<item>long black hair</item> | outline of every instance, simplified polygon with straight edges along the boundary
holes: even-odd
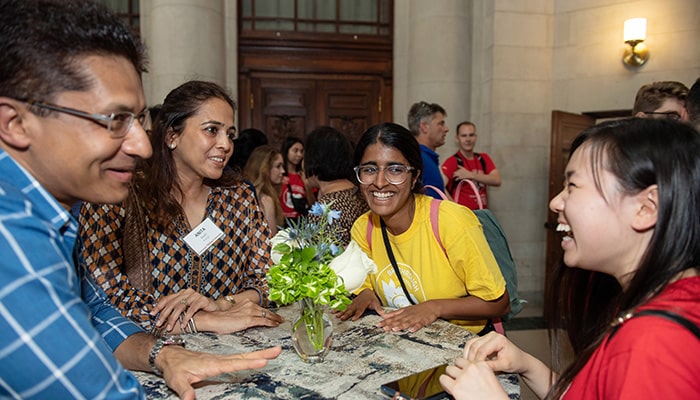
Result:
[[[674,121],[637,118],[602,123],[583,132],[572,144],[571,153],[583,148],[591,154],[591,168],[597,188],[601,193],[600,176],[606,170],[614,176],[621,191],[629,195],[637,194],[653,185],[658,187],[657,219],[651,239],[625,291],[610,275],[562,266],[555,271],[549,289],[552,297],[545,300],[545,313],[550,329],[550,337],[557,339],[558,328],[565,330],[576,354],[574,362],[565,369],[546,397],[558,400],[574,378],[579,373],[608,333],[610,324],[618,313],[635,309],[657,295],[679,274],[700,265],[700,157],[700,135],[689,125]]]
[[[290,173],[294,173],[296,174],[301,172],[302,168],[302,162],[295,166],[296,170],[294,171],[289,171],[288,168],[289,161],[288,156],[289,149],[295,144],[298,143],[302,144],[304,147],[304,141],[297,137],[291,136],[287,136],[283,142],[281,147],[281,151],[283,158],[285,171],[285,175],[288,175]]]

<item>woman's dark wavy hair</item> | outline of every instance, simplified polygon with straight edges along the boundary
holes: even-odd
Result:
[[[346,179],[352,182],[356,180],[354,176],[353,165],[353,146],[346,136],[334,128],[327,126],[316,128],[307,136],[304,154],[305,173],[307,177],[316,176],[319,180],[327,182],[342,179]]]
[[[182,133],[185,127],[186,121],[195,114],[204,103],[212,99],[220,99],[229,104],[235,113],[236,107],[235,103],[225,89],[215,83],[202,81],[189,81],[174,89],[167,95],[153,124],[153,131],[150,139],[153,150],[153,156],[149,159],[143,161],[143,174],[139,189],[142,203],[152,210],[158,218],[160,223],[167,225],[172,221],[173,217],[181,213],[182,209],[176,198],[175,193],[182,195],[182,189],[179,185],[175,162],[171,151],[167,146],[173,130],[176,133]],[[239,182],[240,178],[236,172],[226,169],[221,177],[215,180],[205,179],[204,184],[211,186],[230,186]]]
[[[382,123],[371,127],[367,129],[360,139],[356,147],[354,155],[354,165],[359,166],[366,149],[371,145],[377,143],[397,149],[407,160],[410,166],[416,168],[411,173],[413,179],[422,172],[423,166],[420,147],[415,137],[411,134],[409,130],[402,126],[394,123]],[[423,189],[422,178],[419,178],[412,189],[412,193],[422,193]]]
[[[658,187],[657,221],[649,244],[627,288],[623,291],[615,279],[601,273],[566,267],[563,263],[555,272],[551,280],[545,305],[545,316],[548,322],[553,349],[552,357],[556,358],[557,331],[562,328],[567,334],[576,355],[574,362],[565,369],[546,397],[558,400],[574,378],[588,361],[610,330],[610,324],[619,313],[635,309],[657,295],[679,274],[700,265],[700,155],[700,135],[687,124],[666,120],[633,118],[599,124],[586,130],[573,142],[571,152],[586,151],[591,155],[590,162],[597,189],[603,194],[600,182],[602,171],[609,171],[616,179],[619,190],[628,195],[633,195],[653,185]]]
[[[111,56],[121,56],[128,60],[140,74],[146,71],[144,46],[123,21],[103,5],[90,1],[62,0],[2,0],[0,4],[0,86],[0,95],[20,99],[31,99],[49,102],[59,93],[65,91],[85,91],[91,87],[90,77],[83,71],[82,58],[92,55]]]
[[[294,144],[299,143],[304,147],[304,141],[298,137],[288,136],[283,142],[281,148],[281,152],[283,157],[285,172],[285,176],[289,173],[297,173],[301,172],[302,167],[301,166],[302,163],[296,166],[296,171],[289,171],[287,165],[288,167],[288,151]]]

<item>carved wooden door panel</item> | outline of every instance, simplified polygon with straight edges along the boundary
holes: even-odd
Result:
[[[300,79],[252,78],[251,83],[251,91],[254,101],[252,112],[253,126],[263,130],[267,135],[269,144],[278,149],[287,136],[295,136],[304,139],[309,130],[315,128],[316,114],[316,101],[315,82],[311,80]]]
[[[287,136],[294,136],[304,139],[309,132],[320,126],[332,126],[347,136],[352,143],[356,143],[367,128],[378,123],[391,120],[391,103],[390,95],[384,95],[391,90],[382,78],[362,76],[337,76],[332,79],[322,79],[321,77],[297,74],[276,74],[272,76],[257,75],[248,81],[242,80],[241,87],[246,89],[249,83],[250,101],[245,100],[245,89],[241,93],[240,123],[242,127],[255,127],[266,133],[270,145],[278,148]]]
[[[323,119],[320,124],[328,125],[337,129],[348,137],[352,143],[356,143],[367,128],[380,122],[381,104],[381,83],[379,79],[373,80],[326,80],[318,82],[317,96],[319,115]]]

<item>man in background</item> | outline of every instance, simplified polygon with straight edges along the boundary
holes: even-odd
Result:
[[[437,104],[421,101],[412,105],[408,114],[408,126],[410,131],[416,138],[420,146],[423,164],[422,178],[423,184],[436,187],[444,193],[445,191],[445,179],[441,173],[439,165],[439,156],[436,149],[444,144],[446,135],[449,129],[446,124],[445,119],[447,114],[443,107]],[[431,188],[426,188],[425,193],[435,198],[441,199],[441,196]]]
[[[488,208],[487,186],[501,186],[500,174],[489,155],[485,153],[478,153],[474,151],[477,140],[476,126],[471,121],[464,121],[457,126],[456,141],[459,149],[456,154],[448,158],[442,165],[441,169],[447,180],[447,188],[450,194],[455,201],[474,210],[479,208],[477,196],[481,199],[483,208]],[[459,184],[462,180],[471,180],[476,186],[478,193],[473,190],[471,186],[465,183]]]
[[[636,95],[633,110],[633,116],[643,118],[663,118],[686,121],[688,120],[688,115],[685,105],[688,93],[688,89],[684,84],[674,81],[660,81],[644,85],[639,89]]]
[[[103,292],[76,261],[77,223],[68,210],[78,200],[100,203],[113,203],[125,200],[137,163],[153,152],[143,126],[148,118],[140,74],[145,71],[141,44],[119,18],[97,3],[71,0],[0,0],[0,179],[0,386],[0,398],[145,398],[144,389],[127,369],[160,372],[168,385],[182,398],[195,399],[192,384],[222,373],[263,366],[282,351],[279,347],[241,355],[220,356],[186,350],[178,338],[154,338],[116,311]]]

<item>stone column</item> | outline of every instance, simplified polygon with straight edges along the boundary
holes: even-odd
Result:
[[[407,127],[407,113],[412,103],[422,100],[438,103],[445,108],[448,114],[447,121],[450,131],[445,145],[437,150],[443,156],[454,153],[456,146],[453,139],[454,126],[469,115],[470,104],[472,31],[470,25],[472,1],[456,0],[435,0],[431,1],[411,0],[395,0],[394,76],[394,121]]]
[[[150,62],[148,75],[143,79],[148,104],[160,104],[168,92],[185,81],[196,79],[212,81],[226,86],[227,77],[226,68],[227,64],[226,17],[224,0],[180,0],[176,2],[165,0],[141,0],[141,17],[142,37],[147,46]]]

